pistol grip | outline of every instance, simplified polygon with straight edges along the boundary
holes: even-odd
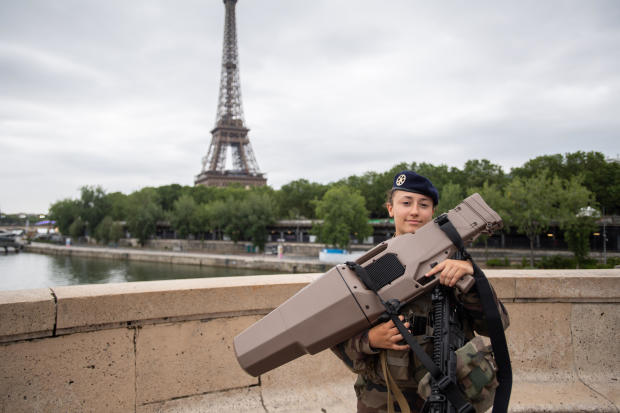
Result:
[[[475,280],[473,276],[469,275],[465,275],[460,279],[459,280],[455,285],[460,291],[464,293],[468,293],[475,283]]]

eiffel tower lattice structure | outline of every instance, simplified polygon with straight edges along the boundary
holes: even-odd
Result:
[[[234,183],[239,183],[245,186],[262,186],[266,184],[266,179],[260,171],[251,146],[248,135],[249,130],[245,125],[244,121],[239,77],[235,9],[237,0],[223,0],[225,7],[225,19],[223,53],[220,85],[216,123],[215,128],[211,131],[212,137],[207,155],[203,158],[202,171],[196,176],[195,185],[216,186],[224,186]],[[226,157],[230,150],[232,157],[232,169],[226,169]]]

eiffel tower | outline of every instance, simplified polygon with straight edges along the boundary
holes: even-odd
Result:
[[[249,141],[248,134],[249,130],[244,123],[239,76],[235,10],[237,0],[223,0],[225,7],[225,25],[220,88],[215,128],[211,131],[212,137],[207,155],[203,158],[202,169],[195,179],[195,185],[216,186],[224,186],[234,183],[239,183],[247,187],[252,186],[262,186],[266,184],[266,179],[260,171]],[[226,159],[229,149],[232,156],[232,169],[226,169]]]

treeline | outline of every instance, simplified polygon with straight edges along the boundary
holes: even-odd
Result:
[[[507,225],[528,236],[531,242],[552,223],[564,229],[567,242],[578,256],[588,255],[584,240],[589,237],[596,213],[583,208],[589,207],[607,214],[620,213],[620,163],[606,161],[604,155],[598,152],[577,152],[536,157],[506,174],[501,167],[485,159],[467,161],[462,169],[427,163],[401,163],[384,172],[368,172],[360,176],[354,175],[329,184],[320,184],[301,179],[290,182],[278,190],[268,187],[246,189],[236,186],[221,188],[199,186],[193,187],[174,184],[153,188],[148,187],[127,195],[118,192],[106,193],[99,187],[82,187],[80,199],[67,199],[56,202],[50,208],[50,217],[56,220],[61,232],[76,237],[89,235],[104,243],[117,240],[123,236],[121,222],[125,223],[129,232],[143,243],[153,235],[158,222],[167,221],[179,237],[211,238],[220,239],[225,235],[234,241],[245,240],[263,248],[267,235],[267,227],[280,219],[323,219],[325,224],[314,229],[322,242],[342,246],[348,245],[351,236],[362,240],[372,232],[367,218],[386,218],[387,214],[385,207],[386,191],[391,187],[393,176],[402,169],[411,169],[428,177],[440,191],[438,214],[449,209],[473,192],[480,192],[487,202],[502,215]]]

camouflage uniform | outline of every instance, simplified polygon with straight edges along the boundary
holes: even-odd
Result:
[[[359,375],[354,386],[357,398],[357,413],[380,413],[387,412],[387,390],[379,357],[380,351],[386,351],[388,368],[408,402],[413,412],[421,410],[424,401],[417,393],[418,384],[427,371],[412,351],[380,350],[371,348],[368,338],[368,330],[332,348],[335,354],[354,372]],[[432,340],[427,337],[432,337],[432,326],[426,321],[432,308],[430,292],[409,303],[400,312],[411,325],[410,329],[415,338],[428,355],[432,355]],[[487,335],[482,309],[477,291],[473,288],[469,293],[463,294],[454,288],[457,302],[461,304],[465,314],[463,318],[463,329],[467,340],[474,338],[474,332],[483,335]],[[504,328],[508,327],[509,317],[502,303],[495,298],[500,312]],[[400,413],[399,404],[395,403],[395,411]]]

